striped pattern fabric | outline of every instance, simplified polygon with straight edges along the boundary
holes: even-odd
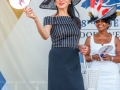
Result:
[[[80,29],[72,19],[71,17],[67,16],[60,16],[56,17],[48,16],[44,18],[44,26],[47,25],[52,25],[52,28],[50,32],[52,43],[52,47],[64,47],[77,48],[78,50],[78,45],[80,37]]]

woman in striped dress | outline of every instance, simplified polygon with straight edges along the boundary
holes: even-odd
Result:
[[[80,37],[80,32],[81,24],[79,18],[78,19],[75,15],[74,9],[75,7],[73,6],[77,4],[81,1],[79,0],[45,0],[40,6],[40,8],[47,9],[53,9],[57,10],[57,13],[53,14],[55,15],[45,17],[44,20],[44,27],[41,25],[37,17],[31,8],[26,7],[24,10],[27,16],[34,19],[35,22],[37,26],[39,32],[43,39],[47,40],[50,35],[51,37],[52,43],[52,47],[49,54],[49,60],[48,79],[48,90],[84,90],[83,79],[82,80],[81,69],[79,59],[79,49],[78,45]],[[87,52],[87,48],[85,45],[84,48],[81,49],[81,53],[84,54],[88,53]]]

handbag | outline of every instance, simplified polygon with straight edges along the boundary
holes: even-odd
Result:
[[[82,68],[81,71],[83,78],[84,86],[85,90],[97,90],[98,83],[99,73],[99,68],[88,68],[88,63],[86,61],[85,56],[83,56],[84,66],[83,70]]]

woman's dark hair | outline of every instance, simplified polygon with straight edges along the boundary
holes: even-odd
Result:
[[[108,17],[103,19],[102,20],[106,23],[110,24],[111,21],[116,19],[117,16],[116,11],[115,13]]]
[[[102,21],[109,24],[110,25],[112,20],[115,20],[117,16],[117,13],[116,12],[110,16],[106,18],[103,18]],[[108,26],[107,30],[109,28]]]
[[[76,24],[81,30],[81,22],[79,18],[77,18],[80,16],[78,12],[74,6],[72,0],[70,5],[69,3],[68,10],[67,9],[68,13]],[[75,15],[75,10],[77,12],[78,16],[78,17]],[[58,13],[58,8],[57,11],[56,16]],[[57,8],[57,7],[56,6],[56,8]]]
[[[70,5],[69,3],[68,9],[68,13],[77,25],[80,29],[81,27],[81,22],[79,18],[78,19],[79,15],[80,16],[78,12],[74,6],[72,2],[72,0]],[[78,17],[77,16],[76,18],[75,11],[77,12],[78,16]]]

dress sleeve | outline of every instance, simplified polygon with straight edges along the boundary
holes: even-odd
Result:
[[[50,16],[48,16],[44,18],[43,26],[44,25],[45,26],[46,25],[50,25],[54,24],[54,18]]]
[[[69,17],[64,16],[56,17],[48,16],[44,18],[44,24],[43,22],[44,27],[46,25],[53,25],[57,24],[55,25],[60,24],[58,25],[62,24],[61,25],[65,24],[63,25],[68,24],[70,24],[68,25],[73,24],[73,20]]]

